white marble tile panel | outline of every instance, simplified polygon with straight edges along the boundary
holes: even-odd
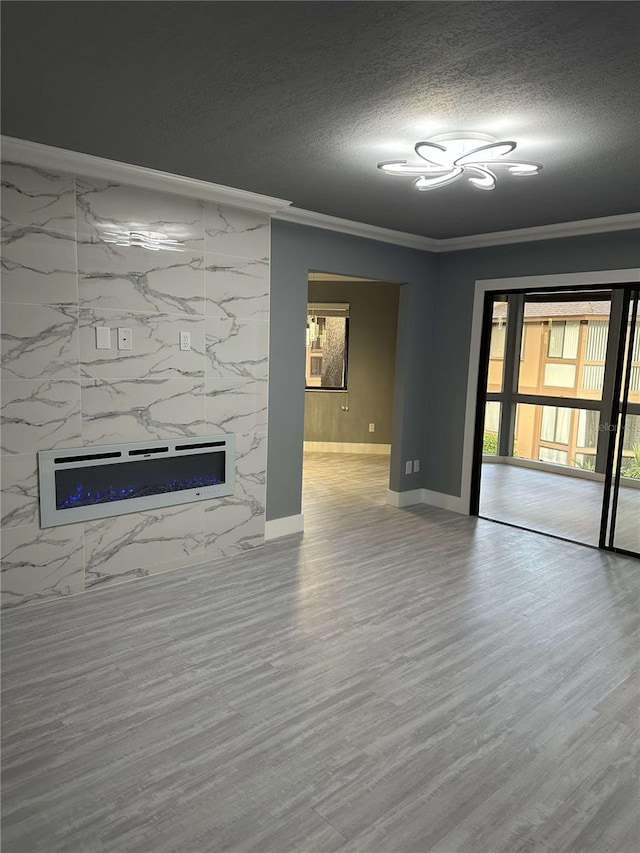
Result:
[[[205,545],[204,554],[206,558],[228,555],[264,545],[265,519],[264,507],[257,501],[237,495],[230,497],[221,498],[215,503],[211,502],[207,507],[205,513]]]
[[[204,268],[203,255],[192,251],[176,252],[154,251],[137,246],[119,246],[98,241],[95,237],[81,235],[78,241],[78,287],[80,304],[86,307],[192,314],[204,314]]]
[[[58,231],[23,225],[4,224],[2,228],[2,272],[1,293],[3,301],[21,303],[45,304],[77,302],[78,296],[76,254],[76,243],[73,235]]]
[[[205,252],[210,253],[218,253],[246,258],[268,260],[270,256],[270,219],[268,215],[236,208],[205,203]]]
[[[104,586],[152,574],[161,566],[163,571],[169,568],[168,561],[179,561],[182,565],[187,558],[195,564],[203,552],[204,505],[200,502],[174,507],[170,507],[93,521],[85,523],[86,587]]]
[[[268,320],[269,311],[269,265],[267,260],[244,259],[231,256],[207,254],[205,258],[205,279],[206,313],[211,316],[234,317]]]
[[[2,380],[19,379],[31,379],[43,377],[61,379],[79,377],[78,318],[77,305],[62,304],[52,305],[27,305],[11,303],[3,303],[1,329],[2,343]]]
[[[219,317],[207,317],[205,329],[206,341],[206,374],[208,378],[217,377],[233,377],[257,380],[268,378],[268,325],[267,321]]]
[[[6,528],[3,532],[2,543],[2,579],[1,600],[4,608],[63,596],[82,591],[84,587],[83,544],[83,527],[79,524],[45,529],[41,529],[36,525]]]
[[[83,378],[125,378],[204,377],[204,319],[193,315],[145,314],[80,308],[80,345],[81,373]],[[111,328],[112,350],[97,349],[95,328],[99,326]],[[119,327],[132,328],[132,350],[117,350],[117,331]],[[179,351],[179,335],[180,331],[191,333],[191,351]]]
[[[2,527],[36,524],[38,520],[38,491],[37,458],[35,454],[3,456],[0,468],[1,493],[0,498]]]
[[[39,226],[76,233],[74,179],[71,175],[57,175],[36,167],[3,161],[1,169],[2,173],[1,203],[2,207],[2,221],[18,224]]]
[[[147,379],[82,380],[83,443],[88,445],[125,442],[174,437],[201,435],[205,433],[204,381],[200,379],[181,378]]]
[[[48,381],[29,380],[25,381],[3,381],[1,391],[2,407],[1,424],[2,454],[32,454],[38,451],[81,445],[80,381],[74,380]]]
[[[267,452],[267,437],[266,432],[257,432],[252,434],[236,435],[236,476],[246,490],[252,488],[251,484],[258,486],[266,484]]]
[[[266,429],[268,410],[268,388],[266,380],[255,382],[250,380],[246,381],[233,378],[207,378],[205,383],[206,397],[206,415],[207,433],[247,433]]]
[[[178,242],[181,248],[199,252],[203,250],[204,233],[203,204],[200,200],[131,186],[81,178],[76,178],[77,228],[79,234],[89,234],[103,240],[106,232],[150,232],[163,235]]]

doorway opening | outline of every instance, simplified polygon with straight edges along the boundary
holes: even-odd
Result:
[[[348,506],[357,511],[358,505],[385,504],[389,485],[396,349],[400,284],[371,279],[319,271],[309,271],[306,325],[303,505],[306,526],[326,522],[326,512],[344,512]]]
[[[640,556],[640,334],[637,284],[606,287],[578,287],[540,290],[488,291],[485,295],[471,512],[488,519],[585,544]]]

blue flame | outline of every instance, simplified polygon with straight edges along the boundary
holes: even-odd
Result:
[[[220,485],[222,481],[213,475],[179,479],[157,484],[134,487],[119,488],[114,486],[107,486],[104,491],[89,490],[80,483],[76,485],[75,491],[66,495],[56,495],[56,509],[65,509],[156,495],[177,491]]]

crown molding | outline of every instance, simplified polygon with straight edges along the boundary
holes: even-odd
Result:
[[[503,231],[441,239],[400,232],[293,207],[290,207],[275,214],[276,219],[339,232],[351,235],[435,253],[443,253],[495,246],[595,234],[640,228],[640,214],[634,213]]]
[[[173,174],[145,167],[121,162],[10,137],[2,136],[0,140],[2,148],[2,159],[7,162],[19,163],[50,171],[58,171],[118,183],[125,183],[142,188],[192,197],[216,204],[222,204],[253,211],[272,214],[290,205],[290,201]]]
[[[497,232],[437,240],[438,245],[435,252],[447,252],[518,243],[596,234],[640,228],[640,213],[625,214],[524,228]]]
[[[311,211],[295,207],[290,207],[275,214],[274,218],[280,221],[290,222],[338,232],[349,235],[424,251],[438,251],[437,245],[442,241],[429,237],[402,232]]]
[[[393,230],[293,207],[292,202],[218,184],[28,141],[2,135],[0,139],[3,160],[33,166],[44,170],[64,172],[197,198],[210,202],[269,214],[280,220],[338,232],[349,235],[433,253],[442,253],[487,247],[635,229],[640,227],[640,214],[634,213],[488,233],[440,239]]]

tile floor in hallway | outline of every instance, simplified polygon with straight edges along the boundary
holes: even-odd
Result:
[[[305,463],[305,533],[232,558],[6,614],[3,620],[3,853],[227,853],[561,853],[632,853],[638,847],[638,679],[640,562],[424,506],[401,510],[385,505],[388,460],[383,457],[312,454]]]

